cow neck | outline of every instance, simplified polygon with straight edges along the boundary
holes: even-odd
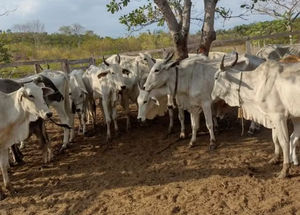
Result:
[[[175,80],[174,93],[172,97],[173,103],[176,108],[177,106],[176,99],[178,84],[178,68],[176,65],[175,70]]]

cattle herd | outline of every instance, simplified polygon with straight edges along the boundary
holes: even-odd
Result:
[[[61,150],[65,149],[74,139],[75,135],[87,135],[86,123],[96,124],[96,103],[99,105],[107,126],[107,138],[108,144],[119,131],[116,106],[119,102],[125,111],[127,121],[126,126],[127,131],[131,130],[130,112],[129,103],[135,103],[138,108],[138,120],[142,126],[147,119],[152,119],[157,116],[163,116],[168,110],[170,119],[168,133],[172,132],[174,122],[173,109],[178,107],[178,116],[181,126],[180,138],[185,138],[184,109],[190,113],[192,134],[188,147],[193,147],[196,141],[200,113],[203,111],[210,136],[209,149],[215,149],[217,144],[214,132],[218,127],[218,117],[222,120],[229,111],[231,105],[239,107],[244,118],[252,121],[249,132],[253,133],[255,129],[259,129],[260,124],[271,129],[275,150],[271,163],[278,163],[281,147],[283,154],[283,167],[277,177],[282,178],[288,177],[290,164],[298,165],[295,147],[300,136],[300,109],[297,108],[300,103],[296,96],[300,89],[299,57],[288,48],[284,56],[274,44],[266,50],[258,52],[257,56],[248,54],[211,52],[209,57],[199,54],[192,54],[186,59],[179,62],[172,60],[173,54],[168,54],[164,59],[155,59],[148,53],[141,53],[137,56],[114,55],[104,60],[100,66],[91,65],[86,71],[80,70],[74,70],[68,74],[61,71],[47,69],[37,74],[20,79],[0,79],[0,164],[5,188],[11,192],[15,192],[7,173],[11,162],[21,162],[20,153],[20,148],[24,147],[24,143],[33,133],[38,138],[43,154],[43,163],[49,162],[52,157],[51,145],[45,126],[45,120],[50,120],[64,129],[64,135]],[[295,128],[292,135],[288,137],[287,122],[290,118]],[[50,106],[56,111],[61,124],[53,121]],[[78,115],[79,125],[79,134],[74,133],[74,119]],[[4,199],[5,195],[0,186],[0,199]],[[112,122],[114,127],[114,134],[111,129]]]

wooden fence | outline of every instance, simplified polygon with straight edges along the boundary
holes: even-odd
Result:
[[[74,69],[86,69],[91,65],[95,65],[96,59],[100,59],[100,57],[95,57],[97,58],[92,58],[72,60],[64,59],[44,60],[40,60],[21,62],[8,63],[4,63],[0,64],[0,70],[4,68],[11,67],[16,67],[34,65],[46,64],[57,63],[61,63],[61,67],[62,71],[69,72]],[[300,35],[300,30],[295,32],[291,32],[281,33],[270,35],[259,36],[251,37],[246,37],[230,40],[225,40],[219,41],[217,40],[212,43],[213,48],[236,43],[245,43],[246,49],[246,53],[254,54],[251,45],[251,41],[257,40],[268,39],[272,39],[287,36]],[[170,52],[174,51],[174,47],[170,47],[166,48],[163,48],[151,50],[147,50],[130,52],[119,53],[125,55],[132,55],[130,56],[136,55],[141,52],[147,52],[152,54],[156,54],[166,52]],[[199,45],[200,44],[190,44],[187,49],[192,50],[195,52]],[[4,74],[0,74],[2,78]],[[106,58],[110,56],[104,56]],[[80,66],[74,66],[80,64]]]

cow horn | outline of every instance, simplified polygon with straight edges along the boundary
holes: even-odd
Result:
[[[117,52],[118,60],[118,64],[120,64],[121,58],[119,54]]]
[[[168,54],[168,55],[165,59],[165,63],[168,63],[172,58],[174,54],[175,53],[170,53],[172,54]]]
[[[221,62],[220,66],[220,70],[223,71],[225,71],[224,63],[225,55],[224,55]]]
[[[236,62],[237,64],[238,58],[238,54],[239,53],[235,52],[236,57],[235,61],[231,64],[231,67],[235,66]]]
[[[109,63],[106,61],[104,55],[103,57],[103,61],[106,66],[109,66]]]
[[[43,70],[43,66],[42,68],[40,64],[38,64],[39,68],[42,70]]]

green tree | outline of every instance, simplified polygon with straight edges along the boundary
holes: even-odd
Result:
[[[250,3],[242,5],[241,7],[246,7],[259,14],[265,14],[270,16],[278,20],[282,21],[277,23],[287,28],[286,29],[286,31],[291,32],[293,31],[294,22],[300,14],[300,0],[283,0],[285,1],[279,0],[251,0]],[[290,34],[290,43],[292,43],[292,37]]]
[[[10,41],[5,33],[1,33],[3,34],[0,34],[0,63],[3,62],[7,63],[11,62],[12,55],[10,53],[8,47],[8,43],[9,45]]]

